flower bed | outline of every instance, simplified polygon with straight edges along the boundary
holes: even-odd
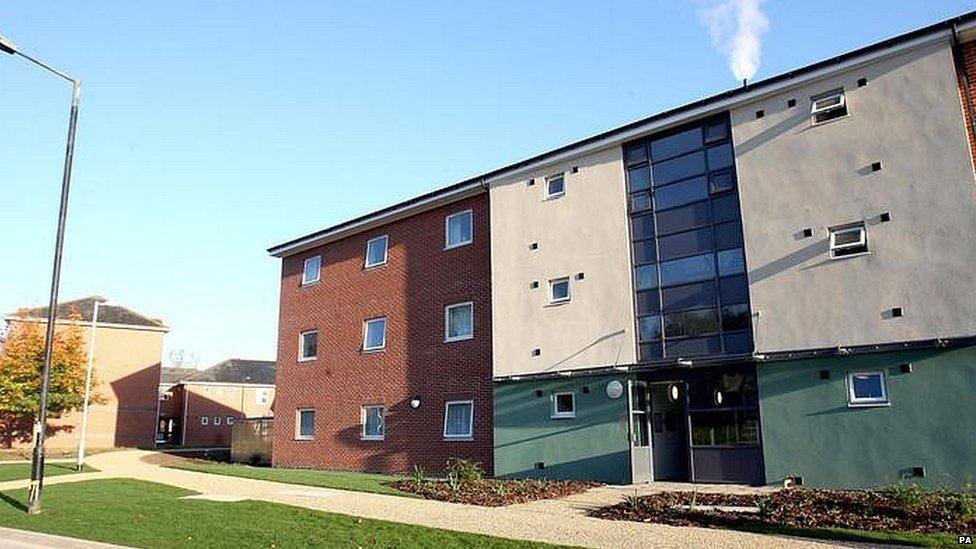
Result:
[[[882,491],[849,491],[819,490],[799,488],[779,490],[768,495],[714,494],[687,492],[666,492],[640,497],[629,497],[625,502],[591,511],[591,516],[607,519],[663,523],[672,525],[738,528],[763,527],[814,528],[837,528],[859,530],[927,533],[976,531],[976,496],[968,492],[924,491],[916,487],[899,487]],[[713,506],[756,507],[758,512],[746,512],[717,509]]]
[[[502,506],[539,500],[558,498],[580,493],[599,485],[598,483],[573,481],[495,479],[482,478],[456,481],[438,479],[412,480],[404,480],[392,483],[393,487],[399,490],[419,495],[427,499],[485,506]]]

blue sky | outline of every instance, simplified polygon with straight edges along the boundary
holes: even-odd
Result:
[[[668,108],[736,86],[726,58],[715,48],[699,15],[709,1],[423,3],[419,2],[6,2],[0,3],[0,30],[26,50],[83,79],[84,87],[61,293],[63,300],[97,293],[169,323],[166,349],[192,352],[202,367],[229,357],[275,358],[279,263],[264,252],[270,245]],[[0,278],[0,312],[46,303],[69,94],[67,86],[12,57],[0,56],[0,218],[3,226]],[[815,2],[768,0],[761,7],[771,24],[763,37],[760,79],[975,9],[974,1],[819,0]]]

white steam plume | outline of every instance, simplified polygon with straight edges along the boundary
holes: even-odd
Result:
[[[761,37],[769,28],[769,18],[762,12],[761,5],[765,0],[722,0],[716,3],[711,1],[701,12],[701,19],[708,29],[715,47],[729,58],[730,68],[737,80],[751,79],[756,73],[760,64],[762,49]]]

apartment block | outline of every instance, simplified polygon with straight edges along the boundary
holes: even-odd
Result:
[[[279,465],[399,471],[430,463],[427,452],[481,460],[498,476],[594,479],[614,483],[673,481],[856,487],[884,486],[900,481],[952,485],[976,475],[976,444],[962,418],[976,414],[971,395],[976,385],[976,190],[975,164],[976,12],[648,117],[269,250],[283,259],[278,378],[281,413],[296,419],[276,432],[287,457]],[[367,403],[405,402],[416,392],[419,402],[472,398],[477,413],[492,412],[475,423],[492,455],[437,444],[425,433],[439,418],[427,417],[393,444],[384,438],[370,451],[355,436],[365,429]],[[441,341],[440,310],[456,300],[474,302],[477,354],[457,355]],[[449,215],[467,208],[475,211],[475,245],[464,269],[454,269],[440,241],[451,229]],[[399,345],[377,359],[357,346],[371,319],[383,317]],[[369,272],[369,243],[388,234],[390,282]],[[447,370],[479,395],[460,397],[457,386],[436,386]],[[314,333],[320,350],[308,364],[301,359],[306,333]],[[310,289],[299,283],[314,256],[322,263]],[[314,440],[302,440],[306,410],[313,410]],[[432,294],[413,307],[417,287]],[[396,416],[421,417],[401,404]],[[404,391],[400,379],[422,380]],[[381,396],[376,385],[397,387]]]

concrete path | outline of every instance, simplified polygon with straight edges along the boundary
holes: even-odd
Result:
[[[596,519],[584,515],[587,508],[619,501],[626,495],[633,492],[633,488],[605,487],[567,498],[496,508],[491,508],[393,496],[319,488],[164,468],[141,459],[154,454],[146,451],[120,451],[92,456],[88,461],[101,472],[56,476],[45,481],[48,485],[92,479],[126,477],[162,483],[199,492],[203,497],[221,501],[244,499],[260,500],[361,517],[503,537],[577,546],[616,548],[689,547],[751,548],[772,547],[870,547],[864,544],[822,542],[814,540],[724,530]],[[0,490],[26,486],[26,481],[0,483]],[[638,490],[661,490],[653,485]]]
[[[119,549],[123,546],[112,545],[66,537],[14,529],[0,527],[0,539],[5,549]]]

